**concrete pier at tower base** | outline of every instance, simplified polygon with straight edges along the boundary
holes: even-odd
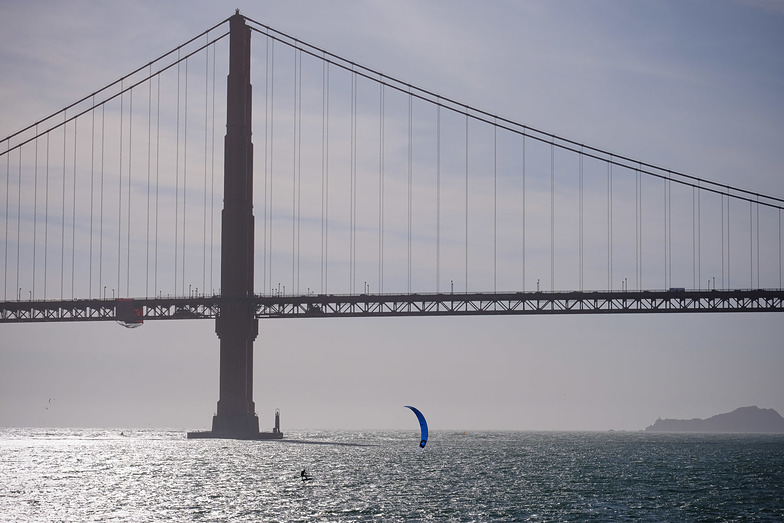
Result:
[[[195,431],[193,432],[187,432],[187,439],[226,439],[249,440],[266,440],[283,439],[283,432],[259,432],[253,433],[249,432],[245,433],[235,432],[196,431]]]
[[[209,431],[196,431],[187,433],[187,439],[228,439],[251,440],[259,440],[282,439],[284,434],[280,431],[280,415],[278,410],[275,411],[275,426],[271,432],[259,432],[259,425],[258,416],[254,415],[235,416],[217,415],[213,417],[213,430]]]

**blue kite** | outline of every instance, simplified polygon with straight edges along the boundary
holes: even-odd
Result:
[[[404,406],[407,408],[411,409],[417,417],[420,424],[421,432],[421,437],[417,454],[421,453],[425,447],[428,439],[428,428],[427,423],[422,413],[416,408],[412,406]]]

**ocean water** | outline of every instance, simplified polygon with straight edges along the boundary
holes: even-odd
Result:
[[[299,431],[285,434],[290,441],[187,440],[180,431],[59,429],[0,429],[0,521],[282,521],[357,521],[784,521],[784,435],[746,435],[519,432],[432,432],[425,452],[417,454],[418,434],[413,431]],[[303,483],[298,475],[304,467],[314,479]]]

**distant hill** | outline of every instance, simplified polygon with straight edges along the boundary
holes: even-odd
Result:
[[[775,409],[761,409],[755,406],[739,408],[731,412],[717,415],[704,419],[695,418],[690,420],[676,419],[657,419],[655,423],[644,430],[652,432],[693,432],[716,433],[784,433],[784,419]]]

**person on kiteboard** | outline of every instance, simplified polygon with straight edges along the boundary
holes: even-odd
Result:
[[[309,477],[306,471],[306,469],[303,469],[301,472],[301,478],[303,482],[309,479]]]

